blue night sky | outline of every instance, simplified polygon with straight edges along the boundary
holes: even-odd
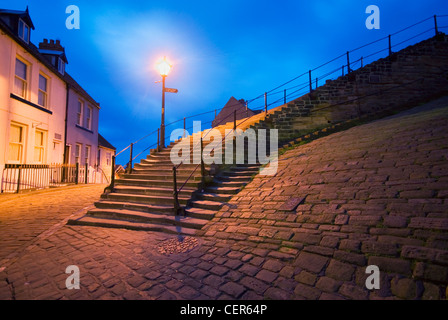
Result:
[[[166,111],[166,123],[194,114],[221,108],[231,96],[250,100],[331,59],[372,41],[379,39],[431,16],[448,14],[447,0],[403,1],[379,0],[345,0],[275,1],[253,0],[200,1],[72,0],[0,0],[0,8],[23,10],[28,6],[35,28],[30,39],[36,46],[43,38],[59,39],[65,48],[69,63],[66,70],[101,104],[99,131],[119,150],[142,136],[157,129],[160,123],[161,91],[160,77],[155,68],[155,61],[164,55],[175,66],[167,79],[167,87],[180,89],[178,94],[167,94]],[[80,30],[69,30],[64,26],[68,15],[64,12],[68,5],[77,5],[80,10]],[[367,6],[373,4],[380,8],[380,30],[368,30],[365,25]],[[432,27],[433,19],[415,27],[411,36]],[[261,107],[265,100],[259,99],[248,106],[252,108]],[[448,26],[448,17],[439,21],[440,26]],[[382,49],[387,47],[387,40],[376,44]],[[378,48],[366,48],[366,55]],[[433,35],[431,31],[421,37],[426,38]],[[417,38],[405,45],[422,40]],[[211,120],[214,115],[202,119]],[[338,66],[346,62],[345,57]],[[359,58],[353,54],[353,61]],[[447,33],[448,29],[439,30]]]

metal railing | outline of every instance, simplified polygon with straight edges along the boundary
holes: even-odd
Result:
[[[87,165],[71,164],[5,164],[2,174],[1,181],[1,193],[18,193],[22,191],[48,188],[61,186],[69,184],[81,184],[96,183],[98,179],[96,173],[100,174],[101,180],[105,179],[108,184],[109,179],[101,168],[97,170]]]
[[[261,99],[265,100],[263,104],[256,107],[251,107],[250,110],[255,111],[259,111],[267,113],[270,108],[279,106],[313,91],[318,87],[320,83],[343,76],[365,66],[369,63],[375,61],[381,54],[386,53],[386,57],[392,55],[394,51],[413,40],[420,38],[427,39],[428,32],[434,32],[437,37],[441,29],[447,29],[448,25],[438,25],[439,19],[448,19],[448,15],[434,15],[411,25],[387,36],[363,45],[357,48],[348,51],[316,67],[305,72],[270,90],[265,92],[254,98],[246,101],[245,106],[241,107],[232,114],[230,114],[223,118],[219,124],[225,123],[224,121],[229,119],[233,115],[234,129],[237,127],[236,123],[237,115],[243,115],[249,111],[249,104],[253,104]],[[116,157],[129,149],[129,160],[126,167],[127,173],[132,173],[132,164],[142,153],[150,149],[157,148],[160,152],[160,127],[158,129],[148,134],[129,145],[117,154],[112,157],[112,176],[109,188],[113,192],[115,181],[115,169]],[[177,185],[177,171],[180,165],[173,167],[173,195],[175,199],[175,212],[177,213],[179,207],[177,197],[179,193],[200,166],[201,166],[201,172],[205,172],[202,157],[203,147],[201,147],[201,162],[193,170],[188,178],[178,190]],[[195,118],[214,113],[216,118],[217,109],[182,118],[172,122],[164,126],[165,128],[183,121],[183,127],[185,132],[195,127],[186,127],[186,120]],[[154,137],[157,133],[157,142],[150,145],[136,155],[134,153],[136,144],[150,137]],[[432,23],[429,28],[424,27],[424,31],[415,32],[403,39],[399,37],[407,31],[426,23]],[[269,98],[281,95],[281,97],[269,102]],[[206,125],[212,124],[213,121],[201,122]],[[166,137],[164,142],[169,141],[170,137]],[[370,50],[365,52],[368,47]],[[394,43],[397,38],[400,39]],[[247,119],[240,124],[244,123]]]

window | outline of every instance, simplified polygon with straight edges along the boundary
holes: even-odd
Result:
[[[45,139],[45,132],[40,130],[36,130],[35,135],[34,157],[34,162],[40,163],[44,163],[45,149],[45,144],[46,146]]]
[[[38,104],[44,107],[47,107],[48,105],[48,79],[42,75],[40,73],[39,78],[39,85],[38,100]]]
[[[87,105],[86,112],[85,127],[90,130],[92,129],[92,107],[88,106]]]
[[[27,86],[27,73],[28,65],[23,62],[17,58],[16,57],[15,74],[14,89],[14,93],[22,97],[22,98],[26,98]]]
[[[82,144],[76,144],[75,151],[75,163],[76,163],[80,164],[81,154]]]
[[[89,166],[90,162],[90,154],[91,146],[86,146],[85,149],[85,159],[84,164],[88,164]]]
[[[24,127],[19,125],[13,124],[11,124],[10,129],[9,147],[8,160],[12,162],[21,163],[23,158],[24,142]]]
[[[58,60],[58,70],[63,76],[65,72],[65,65],[64,61],[60,58]]]
[[[80,100],[78,100],[77,117],[77,125],[82,126],[82,122],[83,114],[84,103]]]
[[[111,165],[111,153],[109,152],[107,153],[106,154],[106,165],[109,166]]]
[[[29,26],[21,19],[19,19],[19,25],[18,32],[18,36],[27,43],[29,43],[29,39],[30,31]]]

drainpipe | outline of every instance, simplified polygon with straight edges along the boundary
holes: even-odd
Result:
[[[65,162],[65,161],[69,155],[66,154],[67,150],[66,146],[67,144],[67,140],[68,122],[68,117],[69,99],[69,94],[70,86],[67,82],[66,84],[66,105],[65,124],[64,143],[64,151],[63,155],[64,159],[63,161]]]

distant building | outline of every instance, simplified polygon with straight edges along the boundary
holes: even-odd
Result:
[[[35,29],[27,7],[26,11],[21,11],[0,9],[0,129],[3,134],[0,137],[0,176],[5,177],[4,171],[8,167],[24,167],[42,168],[50,164],[78,164],[85,168],[87,163],[89,183],[99,181],[101,163],[107,163],[106,159],[101,158],[102,154],[100,150],[99,141],[105,141],[104,137],[99,139],[98,126],[100,105],[64,70],[68,60],[59,40],[43,40],[37,48],[30,40],[31,30]],[[108,150],[114,153],[114,148],[108,143]],[[106,151],[103,157],[107,157]]]
[[[98,168],[103,172],[108,181],[106,182],[110,182],[112,166],[112,157],[116,152],[116,148],[112,145],[100,134],[98,134],[98,145],[97,164]]]
[[[229,122],[233,122],[235,117],[235,110],[236,112],[236,120],[240,120],[245,118],[250,117],[261,112],[261,111],[257,110],[255,111],[250,109],[246,107],[246,103],[244,99],[238,100],[232,96],[226,104],[216,116],[212,123],[212,128]]]

